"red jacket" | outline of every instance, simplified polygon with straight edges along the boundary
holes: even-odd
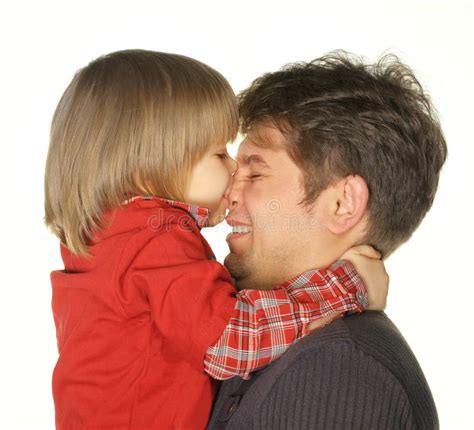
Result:
[[[116,211],[106,212],[106,220],[116,215],[113,225],[95,234],[92,261],[77,257],[60,245],[65,270],[51,271],[53,293],[52,306],[57,332],[59,358],[53,373],[53,394],[56,410],[56,425],[58,429],[72,430],[77,429],[192,429],[205,427],[212,403],[215,382],[204,372],[203,364],[206,349],[216,342],[228,323],[236,301],[230,273],[216,261],[203,259],[203,253],[213,258],[212,251],[201,234],[189,234],[190,229],[198,233],[198,228],[188,213],[155,200],[138,199]],[[192,260],[192,270],[184,283],[175,282],[173,288],[168,288],[172,281],[186,274],[186,266]],[[159,327],[151,322],[159,317]]]

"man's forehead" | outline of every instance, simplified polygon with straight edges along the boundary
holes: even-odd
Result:
[[[237,160],[239,164],[246,165],[256,163],[268,168],[268,161],[274,157],[276,153],[285,149],[283,141],[283,137],[279,131],[273,128],[265,127],[259,127],[259,129],[250,131],[241,143],[237,153]]]
[[[257,164],[263,167],[269,167],[269,159],[271,159],[271,153],[274,152],[269,149],[263,148],[256,145],[246,137],[240,145],[238,150],[236,159],[239,165],[246,166],[253,164]]]
[[[286,141],[285,137],[282,133],[276,126],[270,125],[265,125],[261,124],[263,125],[258,125],[251,128],[247,131],[245,140],[249,141],[256,146],[260,148],[276,151],[284,148]]]

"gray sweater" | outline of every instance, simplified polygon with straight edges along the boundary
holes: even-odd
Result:
[[[280,358],[245,381],[237,377],[222,383],[214,406],[208,429],[248,430],[253,429],[405,429],[439,429],[436,409],[428,384],[416,359],[406,342],[396,327],[383,312],[369,312],[348,316],[306,336],[294,345]]]

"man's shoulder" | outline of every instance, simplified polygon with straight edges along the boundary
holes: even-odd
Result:
[[[323,420],[314,423],[317,428],[341,428],[345,426],[344,419],[350,420],[357,419],[359,412],[355,405],[362,402],[359,406],[367,410],[375,408],[374,416],[386,417],[391,414],[395,420],[400,419],[399,428],[432,422],[424,428],[438,428],[436,411],[429,387],[421,369],[411,349],[393,322],[382,312],[367,312],[346,317],[335,321],[323,329],[313,332],[296,343],[279,359],[266,368],[254,374],[248,382],[237,378],[222,384],[211,421],[211,428],[220,428],[214,423],[229,421],[228,428],[233,428],[232,423],[249,425],[255,419],[261,420],[262,416],[292,416],[296,414],[311,422],[315,419]],[[276,422],[264,424],[260,421],[260,428],[279,428]],[[276,415],[272,403],[281,402]],[[360,417],[365,426],[372,425],[365,417]],[[225,412],[230,408],[232,414],[237,410],[234,418]],[[230,406],[231,402],[238,403],[238,408]],[[288,404],[300,405],[294,410]],[[398,428],[394,420],[390,425]],[[324,410],[319,409],[325,403]]]
[[[314,331],[297,342],[275,362],[255,374],[257,378],[274,378],[295,366],[299,366],[304,372],[305,368],[304,362],[309,358],[322,354],[338,345],[344,345],[348,348],[357,350],[379,362],[398,378],[402,379],[406,377],[407,373],[418,374],[422,372],[414,354],[403,336],[395,325],[384,312],[368,311],[361,314],[355,314],[336,320],[323,329]]]
[[[302,339],[296,344],[294,349],[288,351],[288,361],[294,361],[300,359],[301,355],[312,354],[341,342],[345,342],[381,363],[398,377],[401,363],[414,374],[422,371],[410,347],[397,327],[387,316],[384,312],[367,311],[360,314],[354,314],[340,319],[329,325],[325,329],[314,332]]]

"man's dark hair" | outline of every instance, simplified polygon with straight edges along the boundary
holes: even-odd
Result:
[[[300,203],[310,206],[322,191],[337,180],[348,175],[357,174],[364,178],[369,188],[369,224],[364,243],[370,243],[386,257],[411,236],[432,205],[437,187],[441,168],[447,157],[447,147],[434,107],[410,68],[402,63],[395,55],[386,55],[374,64],[365,64],[362,59],[344,51],[336,51],[308,63],[292,63],[273,73],[268,73],[255,80],[250,87],[239,95],[241,130],[244,134],[257,125],[263,124],[277,126],[287,139],[289,155],[302,170],[304,177],[305,199]]]

